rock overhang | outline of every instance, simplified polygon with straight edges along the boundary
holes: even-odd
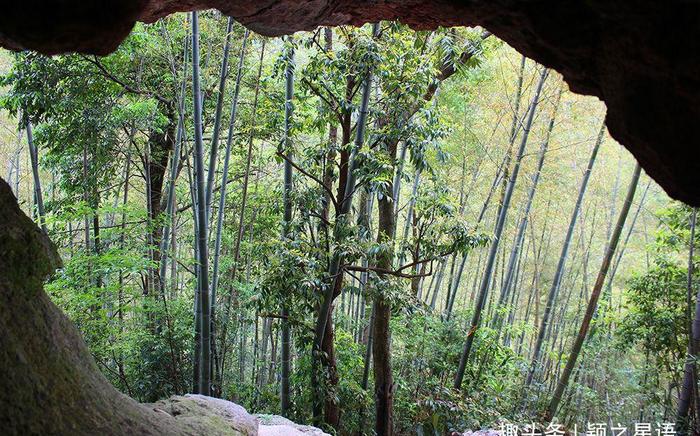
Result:
[[[634,155],[648,174],[673,197],[695,206],[700,206],[700,163],[694,125],[700,120],[700,0],[673,2],[592,0],[584,2],[493,0],[489,1],[413,0],[354,1],[350,0],[151,0],[92,2],[77,0],[49,1],[27,0],[6,2],[0,15],[0,45],[14,50],[31,49],[50,54],[75,51],[103,55],[113,51],[126,36],[137,21],[148,23],[175,12],[216,8],[262,35],[275,36],[325,25],[361,24],[381,20],[399,20],[417,29],[429,29],[441,26],[482,26],[527,56],[561,73],[573,92],[597,96],[605,102],[608,109],[606,121],[610,133]]]

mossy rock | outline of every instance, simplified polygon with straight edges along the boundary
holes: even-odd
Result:
[[[282,416],[266,414],[258,414],[255,415],[260,423],[259,432],[260,436],[276,436],[280,435],[289,436],[330,436],[330,435],[315,427],[297,424]]]
[[[175,415],[139,403],[117,391],[100,372],[81,335],[64,314],[50,300],[43,289],[43,283],[61,263],[56,250],[49,239],[21,210],[7,183],[0,178],[0,332],[0,435],[116,435],[257,435],[257,428],[238,427],[226,418],[231,402],[221,410],[219,400],[179,397],[185,400],[171,401]]]
[[[166,413],[195,433],[212,435],[253,436],[258,435],[258,421],[241,406],[225,400],[199,395],[186,395],[184,396],[174,396],[166,400],[162,400],[152,405],[153,410]]]

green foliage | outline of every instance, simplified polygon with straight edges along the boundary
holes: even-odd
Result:
[[[81,331],[100,368],[117,387],[142,401],[155,401],[174,392],[185,392],[187,381],[184,377],[189,367],[188,351],[192,340],[192,329],[189,315],[191,295],[184,294],[166,301],[153,298],[144,299],[139,281],[148,273],[149,263],[139,244],[128,245],[120,244],[104,249],[100,253],[80,251],[72,255],[46,286],[46,290],[56,303],[62,308]],[[117,228],[103,234],[103,238],[116,240],[133,231],[132,226],[124,229]],[[51,224],[66,224],[58,219]],[[89,213],[102,212],[86,210]]]
[[[687,344],[686,293],[686,284],[687,268],[680,267],[662,258],[657,258],[655,262],[655,266],[644,274],[631,280],[627,295],[628,312],[619,331],[622,343],[629,346],[639,343],[646,349],[653,350],[656,357],[663,366],[668,368],[675,365],[679,356],[683,354]]]
[[[509,211],[482,329],[470,333],[474,288],[478,287],[504,180],[496,186],[489,204],[483,205],[500,161],[510,147],[510,123],[520,56],[494,37],[483,39],[484,30],[459,28],[417,32],[397,22],[382,23],[376,36],[368,26],[321,29],[278,40],[250,34],[233,137],[214,312],[216,393],[256,412],[279,413],[281,323],[288,322],[292,332],[291,419],[312,422],[312,341],[321,298],[333,281],[328,268],[334,258],[342,257],[343,281],[333,305],[334,351],[338,381],[326,365],[314,379],[327,399],[340,407],[341,422],[336,434],[372,434],[374,396],[371,369],[368,390],[362,384],[372,301],[378,297],[391,304],[391,355],[395,385],[395,417],[397,434],[439,434],[498,426],[499,421],[530,422],[521,405],[543,406],[568,356],[571,336],[576,332],[598,261],[607,241],[601,205],[611,205],[610,217],[621,200],[609,185],[619,159],[617,178],[623,179],[632,158],[611,155],[612,140],[593,176],[591,192],[557,303],[557,333],[547,337],[544,356],[547,369],[527,393],[521,390],[529,361],[527,350],[543,307],[542,291],[548,289],[574,192],[600,121],[601,103],[565,93],[555,127],[508,305],[495,307],[520,212]],[[66,262],[46,286],[52,298],[80,328],[102,371],[119,389],[145,402],[190,391],[194,357],[194,296],[197,278],[193,230],[192,98],[186,16],[175,15],[151,25],[139,24],[114,54],[101,58],[78,55],[47,57],[27,52],[13,56],[13,68],[2,76],[0,104],[17,118],[12,123],[34,123],[47,206],[49,233]],[[677,381],[687,346],[686,283],[689,209],[674,205],[655,216],[645,213],[667,199],[656,200],[642,210],[645,226],[660,222],[654,246],[646,247],[638,224],[617,279],[605,294],[582,360],[563,405],[562,420],[580,425],[583,418],[630,417],[643,404],[656,419],[672,402],[666,388]],[[210,145],[226,19],[213,11],[200,13],[204,143]],[[552,99],[561,83],[551,78],[544,91],[512,202],[524,202],[539,142],[544,139]],[[365,141],[355,155],[357,183],[349,215],[337,216],[356,133],[363,83],[369,71],[373,76]],[[163,213],[181,100],[185,111],[173,215]],[[283,223],[282,154],[294,161],[291,222]],[[291,65],[295,74],[291,141],[284,145],[285,73]],[[466,334],[477,334],[461,392],[451,388]],[[377,202],[386,200],[396,209],[396,232],[388,238],[378,236]],[[526,62],[519,118],[535,87],[536,68]],[[236,63],[231,61],[223,108],[231,107]],[[222,152],[216,169],[212,217],[217,217]],[[238,55],[244,29],[236,24],[232,36],[231,58]],[[160,247],[165,223],[173,228],[167,252]],[[456,290],[454,309],[447,314],[447,293]],[[498,313],[505,322],[503,328],[487,327]],[[250,174],[244,174],[249,142],[252,150]],[[644,254],[650,254],[653,265],[642,269]],[[241,209],[246,175],[247,206]],[[32,198],[19,191],[24,207]],[[159,278],[162,258],[167,274]]]
[[[510,406],[519,400],[520,387],[519,370],[522,360],[509,348],[502,345],[492,330],[484,329],[476,342],[475,357],[467,370],[470,386],[466,396],[451,389],[454,369],[459,362],[462,340],[467,333],[465,326],[470,314],[461,312],[447,323],[439,315],[419,310],[405,312],[394,320],[392,327],[396,339],[394,343],[394,357],[395,371],[400,377],[396,407],[400,422],[401,434],[409,434],[418,427],[428,434],[442,434],[467,428],[480,428],[491,425],[502,418],[518,419],[518,416],[508,416],[513,412]]]
[[[666,225],[658,230],[654,248],[656,255],[650,269],[633,277],[629,282],[625,297],[625,313],[616,332],[617,338],[616,349],[631,352],[637,350],[644,355],[644,375],[638,375],[642,385],[646,385],[645,400],[651,407],[666,408],[670,400],[663,392],[659,392],[658,387],[662,379],[681,380],[687,352],[690,322],[687,289],[688,272],[687,267],[688,246],[690,242],[690,208],[677,204],[673,204],[659,213]],[[698,283],[700,276],[694,266],[693,283]],[[691,302],[695,301],[695,295],[691,296]],[[697,266],[697,259],[692,262]]]

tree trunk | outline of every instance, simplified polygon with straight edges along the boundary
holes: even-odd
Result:
[[[238,265],[240,261],[240,248],[244,235],[245,221],[245,215],[247,203],[247,197],[254,139],[255,133],[255,129],[251,129],[248,139],[246,159],[241,197],[241,204],[239,214],[238,228],[234,247],[232,271],[230,276],[232,281],[237,280],[237,274],[239,269]],[[236,289],[235,282],[231,287],[227,295],[224,307],[225,311],[222,327],[221,336],[219,341],[221,352],[221,367],[222,375],[225,362],[225,355],[227,350],[226,339],[231,306]],[[254,127],[256,118],[262,70],[266,44],[266,39],[262,39],[262,44],[261,48],[252,108],[253,119],[250,124]]]
[[[374,314],[375,306],[373,305],[370,316],[368,332],[364,358],[363,373],[361,384],[361,388],[366,392],[368,388],[370,367],[371,365],[373,341],[373,329],[375,313]],[[366,411],[364,406],[360,409],[358,421],[359,423],[358,429],[359,428],[358,436],[362,436],[364,434],[365,422],[365,415]]]
[[[218,149],[219,137],[225,92],[226,80],[228,76],[228,65],[230,49],[230,43],[234,19],[228,16],[225,42],[223,50],[222,61],[219,80],[218,93],[211,139],[209,166],[207,175],[206,196],[207,216],[211,216],[211,209],[213,193],[213,187],[215,179],[216,167],[218,155]]]
[[[146,167],[145,172],[147,179],[147,207],[149,214],[149,221],[156,224],[169,199],[166,195],[166,204],[163,204],[164,183],[166,178],[168,164],[170,160],[170,155],[174,148],[175,139],[179,115],[172,107],[166,107],[168,123],[164,132],[154,130],[149,133],[146,155],[144,162]],[[151,249],[151,259],[156,265],[160,264],[162,255],[161,251],[163,235],[163,227],[158,225],[150,225],[148,237]],[[156,275],[160,273],[160,269],[149,268],[149,275],[150,281],[149,286],[162,293],[161,279],[156,280]]]
[[[90,205],[90,200],[88,191],[87,187],[88,171],[88,165],[87,146],[84,144],[82,152],[82,173],[84,185],[83,188],[83,200],[86,206]],[[85,254],[88,255],[90,254],[90,224],[89,217],[86,215],[84,218],[84,227],[83,231],[84,241],[84,246]],[[91,276],[91,268],[89,267],[89,276]]]
[[[537,187],[547,150],[551,134],[554,126],[556,114],[561,97],[563,88],[560,88],[549,123],[547,132],[539,153],[539,158],[536,169],[532,176],[532,182],[517,233],[510,255],[506,274],[499,298],[498,304],[498,308],[502,307],[505,303],[513,283],[513,278],[515,271],[516,262],[524,240],[525,232],[528,222],[530,211]],[[501,326],[500,316],[497,314],[493,324],[499,331]]]
[[[567,386],[569,378],[576,364],[577,359],[587,334],[590,323],[597,306],[598,299],[614,254],[629,211],[631,206],[638,183],[641,171],[639,164],[636,165],[633,176],[628,189],[628,192],[606,251],[598,276],[594,285],[582,323],[563,372],[558,383],[545,415],[547,421],[551,420],[555,415],[564,392]],[[697,307],[698,315],[700,315],[700,298]],[[698,334],[700,338],[700,325],[698,325]]]
[[[236,120],[239,95],[245,57],[245,51],[249,35],[249,31],[246,29],[241,47],[238,65],[233,98],[231,106],[228,133],[225,150],[218,207],[213,259],[211,293],[211,308],[212,330],[215,326],[217,303],[217,299],[219,276],[219,265],[223,228],[225,213],[228,178],[230,159]],[[218,356],[216,357],[218,370],[216,376],[218,389],[221,389],[223,381],[223,374],[221,369],[224,365],[221,361],[224,344],[224,337],[222,334]],[[228,315],[225,320],[228,321]]]
[[[199,393],[200,378],[201,344],[201,335],[202,315],[200,303],[201,285],[201,275],[199,271],[200,266],[198,262],[194,265],[195,277],[195,298],[193,310],[194,314],[194,334],[193,367],[193,375],[192,392],[196,394]],[[188,179],[190,190],[190,195],[193,207],[192,209],[193,215],[193,229],[194,235],[197,235],[198,229],[198,220],[196,186],[194,172],[188,159],[187,164]],[[198,239],[195,237],[193,248],[195,260],[199,260]]]
[[[285,153],[290,160],[284,160],[284,195],[283,239],[289,239],[293,237],[291,233],[292,210],[293,170],[291,162],[293,158],[290,134],[291,124],[291,119],[293,112],[294,58],[294,50],[292,45],[285,73],[285,106],[284,129],[284,139]],[[282,361],[280,394],[281,412],[283,416],[289,416],[290,400],[290,388],[289,379],[291,370],[290,359],[290,344],[291,340],[289,320],[289,314],[286,299],[292,297],[288,294],[282,304],[282,320],[281,347]],[[292,37],[289,37],[289,44],[293,44]]]
[[[697,214],[697,210],[693,209],[690,225],[690,236],[686,286],[687,298],[688,338],[688,355],[684,367],[684,375],[678,405],[676,416],[676,424],[680,434],[687,434],[690,429],[690,425],[689,411],[691,400],[697,401],[697,395],[693,399],[693,393],[697,391],[697,375],[695,361],[698,350],[698,342],[700,342],[700,292],[697,293],[696,300],[695,316],[692,322],[690,313],[692,301],[693,279],[692,281],[693,269],[693,263],[695,232]]]
[[[373,336],[372,350],[374,369],[376,412],[375,431],[378,436],[389,436],[393,434],[393,410],[394,386],[391,366],[390,335],[389,325],[391,316],[391,302],[380,292],[375,298],[373,309],[374,319],[372,330]],[[378,201],[379,217],[378,233],[377,240],[378,244],[389,244],[395,231],[395,219],[392,200],[386,196],[382,196]],[[377,259],[377,267],[389,271],[392,267],[393,253],[391,248],[388,253],[384,253]],[[396,150],[395,146],[385,150],[391,162],[396,158]]]
[[[194,154],[197,206],[197,240],[200,290],[198,302],[202,314],[200,322],[200,333],[201,353],[199,366],[200,376],[198,389],[200,394],[209,396],[211,392],[211,339],[210,334],[211,328],[209,292],[208,232],[208,226],[206,208],[206,196],[204,174],[204,155],[202,135],[202,114],[199,69],[199,37],[198,14],[195,10],[192,14],[192,46],[194,121]]]
[[[41,228],[46,234],[47,230],[45,212],[38,165],[38,152],[33,140],[31,121],[26,121],[26,131],[30,156],[34,186],[34,195],[37,208],[38,220]]]
[[[541,92],[549,71],[543,67],[537,87],[530,104],[528,116],[523,133],[512,174],[505,193],[498,217],[493,241],[490,248],[489,255],[478,295],[474,312],[461,357],[454,383],[454,389],[460,389],[473,343],[475,333],[479,326],[491,279],[495,260],[498,250],[510,202],[512,196],[522,160]]]
[[[599,131],[598,136],[590,157],[589,162],[580,187],[577,200],[575,205],[555,274],[548,296],[538,333],[537,339],[534,346],[531,363],[526,380],[525,387],[530,386],[539,360],[544,337],[548,329],[550,321],[550,316],[554,306],[554,302],[563,276],[566,261],[571,241],[590,176],[599,149],[604,137],[605,127],[603,122]]]

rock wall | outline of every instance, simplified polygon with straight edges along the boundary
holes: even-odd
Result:
[[[215,435],[254,436],[258,431],[257,420],[240,407],[226,401],[202,397],[175,397],[162,404],[142,405],[117,391],[99,371],[78,331],[45,294],[42,283],[60,263],[56,250],[50,241],[20,209],[7,183],[0,178],[0,435],[58,434],[63,435]]]
[[[33,49],[49,54],[71,51],[106,54],[115,49],[136,21],[152,22],[175,11],[217,8],[254,30],[265,35],[279,35],[300,30],[310,30],[320,25],[359,24],[372,21],[397,19],[414,27],[423,29],[456,25],[483,26],[529,57],[562,73],[573,91],[596,96],[605,101],[608,107],[607,122],[610,133],[633,153],[643,167],[671,196],[700,207],[700,162],[694,125],[700,120],[700,1],[606,0],[571,1],[545,0],[306,0],[142,0],[99,2],[79,0],[46,1],[40,0],[4,1],[0,15],[0,45],[14,49]]]

